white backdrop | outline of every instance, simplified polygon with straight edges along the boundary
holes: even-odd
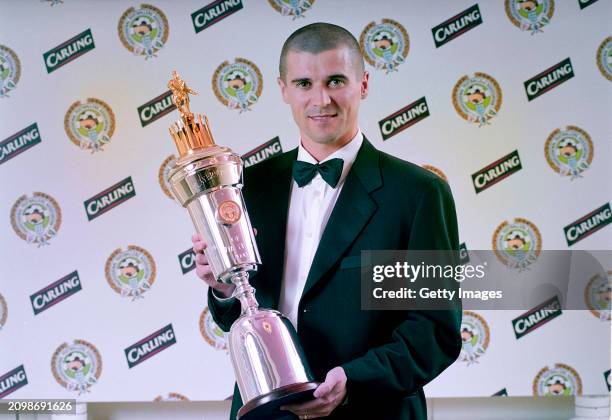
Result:
[[[0,396],[7,398],[74,397],[87,401],[146,401],[175,392],[193,400],[221,400],[232,394],[233,372],[221,337],[205,339],[203,331],[213,330],[206,315],[205,286],[192,271],[183,275],[178,255],[189,248],[193,229],[186,211],[163,194],[158,175],[163,161],[176,152],[167,130],[177,111],[142,127],[137,108],[164,93],[172,70],[176,69],[199,95],[192,98],[192,110],[207,114],[216,141],[242,154],[278,136],[285,152],[297,145],[298,132],[276,86],[278,58],[282,43],[292,31],[310,22],[327,21],[344,26],[358,38],[368,23],[388,18],[400,23],[407,31],[409,48],[405,59],[389,74],[370,65],[370,96],[362,103],[360,127],[376,148],[418,164],[431,164],[446,174],[457,204],[461,240],[470,249],[490,249],[494,232],[500,223],[524,217],[539,229],[543,249],[568,249],[563,228],[611,201],[611,83],[597,64],[597,51],[610,32],[611,3],[599,0],[581,10],[579,0],[555,1],[552,16],[535,35],[512,24],[502,0],[478,2],[482,23],[436,49],[431,29],[475,4],[464,0],[431,2],[318,0],[300,17],[284,16],[265,1],[223,2],[219,5],[240,4],[244,6],[196,34],[190,15],[208,4],[200,1],[154,1],[167,20],[152,24],[169,35],[152,58],[133,54],[122,44],[117,27],[126,9],[141,6],[137,1],[66,1],[60,3],[0,0],[0,44],[13,50],[20,62],[20,78],[6,96],[0,98],[0,142],[36,122],[41,142],[10,158],[7,141],[0,164],[0,304],[0,373]],[[490,336],[486,350],[470,365],[460,360],[427,387],[427,396],[488,396],[505,388],[509,395],[532,395],[536,376],[542,368],[560,363],[570,366],[581,378],[583,395],[607,392],[604,373],[610,369],[610,324],[587,311],[568,311],[517,341],[511,323],[520,311],[480,312],[476,315],[488,325]],[[72,103],[98,97],[112,109],[116,127],[102,151],[90,153],[71,142],[63,122]],[[39,247],[20,238],[11,224],[11,210],[19,197],[40,191],[53,197],[61,210],[61,224],[47,245]],[[104,268],[112,251],[132,245],[144,248],[154,260],[155,278],[140,300],[119,294],[108,283]],[[239,56],[257,65],[262,78],[261,94],[245,113],[226,107],[212,89],[214,71],[224,61],[233,62]],[[482,127],[461,117],[452,104],[453,86],[465,75],[471,76],[478,71],[495,78],[502,100],[498,113]],[[543,146],[552,131],[571,125],[586,130],[592,142],[592,161],[577,180],[557,173],[548,165]],[[50,361],[61,344],[83,339],[98,350],[86,352],[85,393],[56,381]],[[130,176],[136,195],[89,222],[83,202]],[[517,149],[523,169],[476,195],[471,175]],[[77,270],[82,289],[35,316],[29,296]],[[48,74],[43,54],[90,28],[95,47]],[[383,142],[379,121],[425,96],[430,115]],[[528,102],[524,82],[569,57],[575,77]],[[124,350],[171,323],[175,343],[130,369]],[[612,249],[612,231],[605,227],[575,244],[570,249]],[[28,382],[16,390],[23,375],[5,375],[22,365]],[[100,366],[95,384],[89,379]]]

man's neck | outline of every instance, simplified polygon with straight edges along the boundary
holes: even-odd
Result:
[[[305,136],[302,136],[301,143],[305,150],[313,157],[319,162],[320,162],[335,152],[348,144],[357,134],[358,129],[356,128],[352,134],[346,135],[342,138],[336,140],[330,143],[326,144],[317,143],[309,139]]]

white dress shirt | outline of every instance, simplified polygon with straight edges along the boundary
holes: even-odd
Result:
[[[344,160],[341,176],[336,188],[332,188],[321,176],[318,171],[310,183],[300,188],[293,179],[289,206],[286,233],[283,277],[279,305],[279,311],[286,315],[297,330],[298,307],[312,263],[322,235],[345,181],[346,177],[354,162],[363,141],[362,132],[358,130],[355,137],[346,145],[329,156],[319,163],[336,158]],[[316,159],[299,143],[297,160],[317,164]]]

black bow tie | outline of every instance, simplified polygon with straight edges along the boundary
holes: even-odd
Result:
[[[293,177],[300,188],[308,184],[315,176],[317,171],[325,181],[333,188],[335,188],[339,181],[341,176],[343,165],[343,160],[339,158],[335,158],[321,163],[313,164],[296,160],[293,166]]]

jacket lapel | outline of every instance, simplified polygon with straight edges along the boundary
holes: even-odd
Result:
[[[322,278],[338,261],[345,251],[354,241],[375,212],[377,208],[375,201],[370,197],[370,193],[382,186],[382,180],[380,175],[379,162],[380,153],[374,148],[364,136],[364,140],[353,165],[346,178],[344,185],[323,233],[312,263],[302,295],[302,299],[319,283]]]

